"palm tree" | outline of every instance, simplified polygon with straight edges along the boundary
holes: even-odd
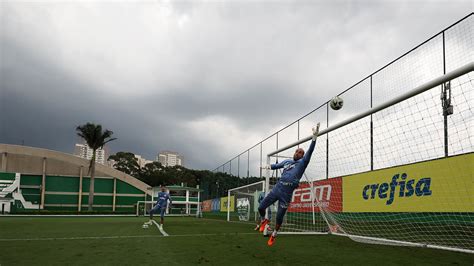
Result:
[[[111,138],[113,132],[109,130],[102,131],[102,126],[91,123],[84,124],[86,125],[77,126],[76,130],[78,136],[84,139],[89,147],[93,150],[93,154],[90,162],[89,171],[91,175],[90,181],[90,185],[88,201],[88,210],[92,211],[94,191],[95,165],[96,154],[96,150],[102,148],[107,143],[116,139],[117,138]],[[81,202],[78,203],[81,204]]]

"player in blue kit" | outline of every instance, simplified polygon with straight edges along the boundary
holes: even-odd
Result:
[[[160,226],[162,229],[164,222],[164,217],[166,209],[168,205],[168,200],[171,207],[172,201],[169,194],[169,193],[166,192],[166,189],[163,185],[161,188],[161,192],[158,193],[158,197],[156,205],[150,210],[150,220],[145,224],[150,225],[152,225],[153,221],[153,214],[160,212]]]
[[[273,245],[278,232],[283,222],[283,218],[291,201],[293,191],[299,186],[299,182],[304,173],[304,172],[310,161],[315,145],[317,137],[319,133],[319,122],[316,127],[312,129],[313,133],[311,143],[306,153],[300,148],[297,149],[294,154],[293,159],[288,159],[276,164],[265,167],[267,169],[271,169],[273,170],[283,168],[280,180],[277,183],[261,202],[258,209],[261,217],[260,232],[264,231],[270,221],[265,218],[265,210],[271,205],[278,200],[278,208],[276,216],[276,224],[273,232],[268,241],[269,246]]]

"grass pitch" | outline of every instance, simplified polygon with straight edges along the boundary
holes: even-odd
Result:
[[[430,249],[363,244],[355,242],[347,238],[328,235],[308,236],[300,236],[280,235],[273,247],[268,247],[266,243],[268,239],[253,231],[254,224],[230,223],[219,220],[184,217],[167,217],[164,229],[170,236],[164,238],[155,226],[145,229],[140,227],[147,218],[137,217],[0,217],[0,265],[82,265],[86,264],[101,265],[200,265],[343,265],[473,265],[474,255]]]

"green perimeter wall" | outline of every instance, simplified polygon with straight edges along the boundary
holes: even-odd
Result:
[[[45,184],[44,210],[51,211],[78,211],[78,207],[80,183],[80,177],[76,176],[68,176],[46,175]],[[115,212],[126,213],[136,213],[135,205],[138,201],[145,200],[145,193],[139,189],[116,178],[116,183]],[[108,178],[96,177],[94,187],[94,200],[93,211],[113,212],[114,188],[114,178]],[[22,174],[20,181],[20,188],[26,201],[36,204],[41,203],[41,191],[42,175],[34,175]],[[83,177],[82,184],[81,211],[87,211],[88,207],[88,194],[90,186],[90,177]],[[8,173],[0,172],[0,180],[15,180],[15,173]],[[16,213],[32,210],[25,210],[18,200],[12,209],[12,213]],[[146,200],[151,200],[151,196],[147,196]]]

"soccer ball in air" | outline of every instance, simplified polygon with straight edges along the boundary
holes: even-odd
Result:
[[[341,97],[337,96],[333,98],[332,98],[330,102],[330,107],[334,110],[338,110],[342,108],[343,106],[343,99]]]

